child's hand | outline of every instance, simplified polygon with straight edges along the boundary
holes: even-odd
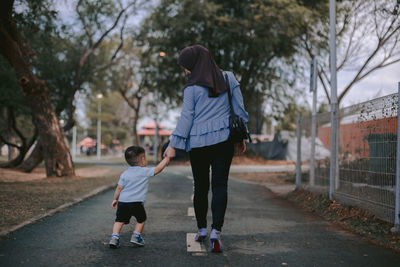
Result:
[[[118,200],[113,200],[112,203],[111,207],[112,205],[112,208],[116,209],[118,202]]]

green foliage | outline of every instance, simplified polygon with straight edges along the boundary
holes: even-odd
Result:
[[[162,0],[148,19],[144,23],[138,40],[140,44],[147,48],[144,52],[149,55],[148,67],[143,70],[152,75],[152,88],[161,91],[164,98],[168,98],[173,102],[181,99],[183,92],[184,75],[176,62],[179,51],[186,46],[197,44],[205,45],[211,52],[217,63],[222,69],[235,71],[240,81],[245,104],[250,114],[250,129],[256,131],[251,119],[260,107],[254,104],[254,92],[261,89],[269,98],[277,100],[278,96],[274,87],[277,82],[288,84],[284,88],[289,91],[293,88],[295,76],[292,72],[296,70],[296,61],[292,58],[298,49],[298,44],[306,23],[314,14],[314,8],[320,10],[320,1],[297,1],[293,0],[247,1],[226,1]],[[271,101],[272,109],[277,108],[276,104],[281,105],[278,101]],[[158,56],[161,51],[167,54],[163,57]],[[288,65],[293,66],[289,71]]]
[[[0,57],[0,102],[1,111],[0,128],[0,134],[5,138],[7,138],[7,132],[9,131],[6,118],[7,115],[6,108],[11,108],[13,111],[16,118],[16,125],[18,129],[21,129],[22,134],[27,138],[32,138],[34,131],[34,127],[32,121],[31,113],[17,81],[16,76],[14,71],[7,61],[2,57]]]
[[[1,93],[0,96],[0,107],[11,107],[26,110],[27,109],[25,100],[17,80],[16,75],[14,71],[7,61],[2,57],[0,57],[0,81],[1,79],[0,88]]]
[[[285,108],[283,112],[283,116],[279,118],[275,118],[278,122],[278,124],[276,128],[276,130],[285,130],[292,131],[296,129],[296,123],[298,114],[299,114],[303,117],[307,117],[311,115],[311,113],[310,109],[305,106],[303,106],[294,102],[293,103],[289,103]]]

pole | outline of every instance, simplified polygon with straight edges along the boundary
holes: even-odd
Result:
[[[298,114],[297,121],[297,130],[296,128],[297,136],[297,151],[296,170],[296,188],[300,188],[301,186],[301,116],[302,115]]]
[[[330,61],[331,83],[331,121],[330,146],[331,150],[330,167],[330,180],[329,197],[332,201],[333,197],[336,177],[337,156],[337,148],[336,144],[337,138],[337,124],[336,120],[337,114],[337,87],[336,64],[336,28],[335,30],[336,22],[336,17],[335,0],[330,0]]]
[[[77,132],[76,125],[74,125],[73,129],[72,144],[72,160],[75,161],[76,157],[76,140]]]
[[[396,185],[395,198],[394,227],[390,230],[394,233],[400,233],[400,223],[399,219],[400,213],[400,164],[400,81],[398,84],[398,96],[397,117],[397,135],[396,166]]]
[[[101,113],[101,101],[99,98],[98,103],[98,112],[97,129],[97,160],[100,160],[101,158],[101,121],[100,117]]]
[[[311,89],[313,93],[312,113],[311,134],[311,146],[310,167],[310,186],[314,186],[315,184],[315,155],[316,123],[316,113],[317,91],[317,62],[315,58],[314,57],[312,64],[312,70],[311,70],[313,74],[311,77],[312,81],[311,85]]]
[[[155,112],[156,117],[155,118],[155,134],[154,151],[154,155],[155,163],[159,162],[158,161],[158,156],[159,138],[159,132],[158,115],[158,109],[156,104],[155,109],[156,109]],[[158,103],[158,92],[156,91],[155,95],[156,99],[156,103]]]
[[[158,160],[158,155],[159,139],[159,126],[157,118],[155,121],[155,127],[156,125],[155,132],[155,138],[154,149],[155,161],[157,164]]]

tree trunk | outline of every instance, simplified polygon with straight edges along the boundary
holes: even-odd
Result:
[[[10,161],[16,158],[17,156],[17,149],[15,147],[8,145],[8,160]],[[17,138],[15,138],[15,135],[11,129],[11,128],[8,127],[7,132],[8,138],[8,142],[13,143],[11,144],[16,144],[17,142]]]
[[[74,168],[69,150],[64,140],[64,131],[60,126],[50,100],[50,93],[46,82],[37,78],[33,72],[30,63],[31,52],[28,43],[23,40],[20,35],[12,18],[13,0],[3,0],[0,5],[0,52],[9,62],[15,71],[19,83],[30,108],[36,125],[38,129],[40,140],[44,140],[41,146],[45,163],[47,176],[70,176],[74,175]]]
[[[132,130],[133,138],[133,145],[138,146],[140,145],[139,138],[137,132],[137,125],[139,117],[137,113],[136,112],[135,110],[135,115],[133,117],[133,123],[132,127],[133,126]]]
[[[16,142],[7,141],[1,140],[4,142],[10,147],[11,147],[18,150],[19,152],[17,156],[11,159],[7,162],[0,165],[1,168],[13,168],[21,164],[30,148],[33,144],[37,138],[38,134],[38,132],[36,128],[33,136],[29,142],[27,142],[27,140],[20,130],[17,127],[14,113],[12,108],[8,107],[7,109],[8,113],[8,125],[9,129],[8,130],[13,132],[17,134],[20,139],[21,144],[17,146]],[[0,140],[4,138],[0,136]]]
[[[15,119],[10,116],[14,115],[10,112],[6,112],[9,110],[6,108],[5,107],[5,112],[4,116],[6,121],[7,121],[7,126],[6,130],[7,134],[7,140],[9,143],[16,144],[16,137],[14,132],[13,131],[12,127],[13,119]],[[8,161],[11,161],[17,157],[17,149],[14,147],[10,145],[7,145],[8,149]]]
[[[23,162],[25,156],[27,152],[28,149],[29,151],[29,148],[25,146],[24,146],[19,149],[19,154],[14,158],[8,161],[8,162],[1,165],[0,166],[2,168],[12,168],[16,167],[22,162]]]
[[[23,163],[18,166],[18,169],[23,171],[26,172],[30,172],[40,164],[43,160],[43,153],[41,144],[40,140],[38,140],[32,152],[29,156]]]

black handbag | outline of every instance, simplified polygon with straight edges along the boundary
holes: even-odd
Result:
[[[230,108],[229,127],[230,131],[229,140],[230,140],[235,143],[241,142],[248,139],[250,143],[252,142],[247,126],[243,119],[239,116],[234,113],[234,111],[232,103],[232,97],[228,76],[225,72],[225,81],[228,92],[228,96]]]

